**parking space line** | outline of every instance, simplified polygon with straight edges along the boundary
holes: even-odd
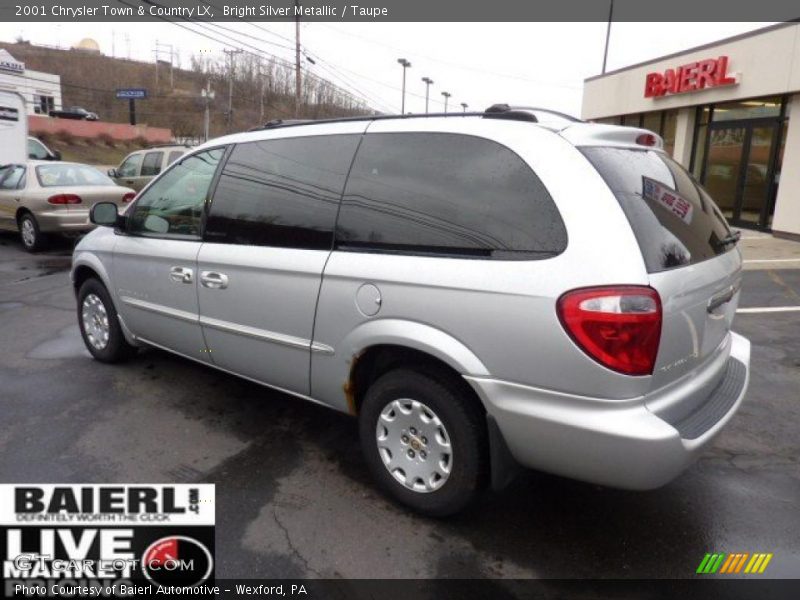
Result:
[[[780,259],[747,259],[742,261],[746,264],[751,263],[777,263],[792,262],[796,262],[800,263],[800,258],[784,258]]]
[[[736,310],[737,314],[742,313],[749,313],[753,314],[758,313],[771,313],[794,312],[800,312],[800,306],[782,306],[780,307],[756,307],[740,308]]]

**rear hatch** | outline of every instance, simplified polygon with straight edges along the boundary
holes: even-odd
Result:
[[[661,151],[647,148],[593,146],[580,149],[599,172],[614,193],[629,221],[639,245],[649,276],[649,284],[659,293],[662,302],[663,320],[660,344],[653,373],[651,389],[657,389],[712,363],[719,369],[718,377],[722,377],[724,361],[714,361],[720,354],[729,352],[729,334],[738,302],[741,273],[741,257],[736,245],[738,238],[730,229],[715,203],[686,170]]]

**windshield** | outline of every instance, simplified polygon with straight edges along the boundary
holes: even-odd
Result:
[[[581,150],[599,172],[616,196],[630,223],[643,255],[648,272],[652,273],[700,262],[731,250],[736,242],[723,216],[711,198],[683,167],[661,152],[607,147],[588,147]]]
[[[111,179],[101,172],[93,167],[85,165],[73,164],[50,164],[36,166],[36,171],[39,182],[42,187],[61,187],[84,186],[110,186],[115,184]]]

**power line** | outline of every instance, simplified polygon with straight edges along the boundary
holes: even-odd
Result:
[[[270,53],[243,41],[234,39],[229,36],[213,30],[210,31],[215,35],[224,37],[227,41],[221,40],[206,33],[189,28],[186,24],[182,24],[163,17],[158,17],[160,20],[182,28],[190,32],[201,36],[226,46],[232,45],[246,53],[260,58],[262,55],[270,57],[290,68],[295,68],[288,61],[276,55]],[[335,85],[330,82],[326,82],[332,85],[346,95],[353,97],[352,93]],[[208,27],[199,22],[193,22],[191,23],[208,31]],[[139,0],[150,5],[161,6],[151,0]],[[116,0],[120,3],[135,8],[135,7],[124,0]],[[254,51],[244,50],[241,46],[244,46]],[[319,76],[314,76],[315,79],[320,80]],[[359,102],[366,101],[363,97]],[[187,18],[182,21],[188,22]],[[366,102],[368,108],[369,102]]]
[[[386,102],[380,101],[377,97],[362,90],[353,82],[342,75],[337,76],[331,72],[331,69],[336,70],[335,66],[327,61],[324,61],[319,57],[315,55],[312,58],[326,63],[330,68],[325,70],[336,79],[346,84],[344,90],[351,94],[354,92],[356,96],[360,96],[367,104],[372,103],[380,105],[387,106]],[[233,41],[250,47],[270,57],[278,60],[287,67],[296,68],[288,60],[281,58],[238,40],[234,40],[229,36],[224,36]],[[254,36],[249,35],[239,31],[231,30],[234,34],[245,36],[252,39],[266,43],[272,43],[267,40]],[[310,53],[304,45],[303,54],[308,58]],[[314,76],[315,80],[326,82],[327,80],[318,76]],[[294,50],[285,46],[281,46],[287,49]],[[224,35],[216,32],[212,32],[218,35]],[[193,23],[196,25],[202,26],[197,23]],[[347,90],[348,86],[351,90]]]
[[[499,72],[492,69],[487,69],[445,60],[418,53],[408,51],[374,39],[349,32],[341,30],[326,23],[318,23],[318,24],[339,34],[357,39],[372,44],[384,47],[391,50],[422,58],[457,68],[482,73],[502,78],[513,79],[533,83],[537,85],[570,89],[581,89],[582,86],[578,84],[564,84],[554,83],[537,80],[514,74]]]

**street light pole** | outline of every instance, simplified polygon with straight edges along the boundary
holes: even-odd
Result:
[[[209,137],[210,123],[210,104],[215,95],[213,91],[210,87],[210,81],[207,81],[206,88],[201,91],[201,95],[205,102],[204,125],[204,141],[208,141]]]
[[[400,58],[396,61],[403,67],[402,86],[401,111],[401,114],[405,114],[405,98],[406,76],[406,69],[412,66],[410,61],[404,58]]]
[[[428,77],[423,77],[422,80],[426,85],[425,106],[425,113],[428,114],[429,110],[429,91],[430,85],[434,83],[434,81]]]
[[[449,97],[451,97],[450,93],[446,91],[442,91],[444,92],[440,92],[445,99],[444,106],[444,113],[447,114],[448,102]]]
[[[614,0],[610,0],[609,13],[606,36],[604,52],[602,68],[602,74],[605,74],[606,70],[607,63],[607,59],[609,47],[611,26],[613,17]]]
[[[463,102],[460,104],[462,108],[462,112],[464,112],[465,114],[467,107],[468,109],[468,104]]]

